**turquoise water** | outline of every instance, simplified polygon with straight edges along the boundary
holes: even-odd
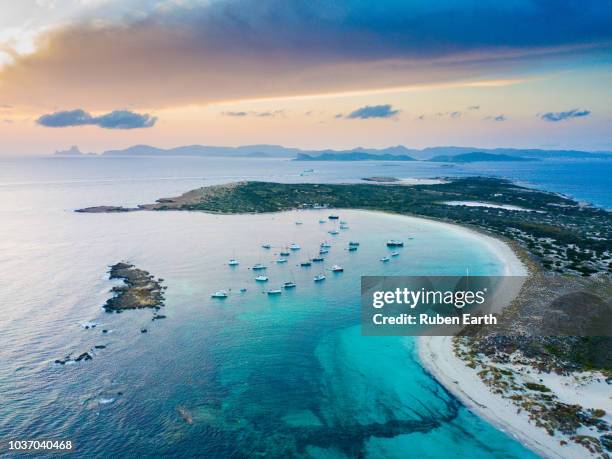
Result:
[[[330,223],[317,223],[328,214],[319,210],[277,214],[226,216],[181,212],[77,215],[72,209],[90,204],[147,202],[194,186],[176,179],[115,181],[110,170],[98,170],[94,175],[14,182],[0,187],[0,302],[2,306],[0,362],[0,439],[70,439],[84,457],[172,456],[177,457],[242,457],[260,455],[271,457],[530,457],[526,448],[466,410],[418,365],[414,339],[403,337],[361,337],[359,327],[359,278],[368,274],[465,274],[496,274],[503,270],[500,261],[473,237],[443,225],[417,219],[371,212],[339,211],[351,228],[337,236],[328,235]],[[108,280],[105,267],[125,258],[165,279],[167,289],[166,320],[152,322],[150,310],[108,315],[101,308],[113,283]],[[297,261],[315,253],[323,239],[333,244],[324,267],[300,268]],[[100,344],[108,348],[95,351],[94,360],[64,367],[52,362],[70,352],[77,354]],[[390,238],[406,239],[408,245],[387,265],[378,260],[389,251],[383,243]],[[274,264],[279,248],[295,241],[303,248],[282,265]],[[268,286],[257,286],[250,266],[259,262],[267,264]],[[298,287],[272,299],[262,291],[293,279]],[[346,272],[336,275],[326,270],[327,281],[316,285],[311,277],[334,263],[342,264]],[[213,300],[209,294],[220,289],[232,289],[227,300]],[[349,239],[361,241],[358,252],[346,251]],[[234,256],[242,262],[238,268],[227,267],[226,261]],[[100,323],[97,328],[86,330],[81,325],[89,320]],[[179,408],[192,417],[191,426],[181,418]],[[264,242],[274,246],[269,252],[259,247]],[[168,171],[160,169],[157,177],[168,177]],[[112,332],[103,336],[102,327]]]

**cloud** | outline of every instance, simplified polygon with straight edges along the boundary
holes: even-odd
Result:
[[[473,111],[479,110],[480,108],[480,106],[478,105],[471,105],[473,106],[468,106],[467,109]]]
[[[390,104],[384,104],[382,105],[377,105],[371,106],[367,105],[363,107],[357,109],[348,114],[345,118],[350,119],[359,119],[382,118],[391,118],[395,117],[399,114],[400,110],[393,109]]]
[[[440,112],[436,113],[436,116],[441,117],[448,117],[453,119],[457,119],[461,117],[462,115],[463,114],[459,111],[451,111],[447,112]]]
[[[271,117],[284,116],[286,112],[283,110],[276,110],[272,111],[225,111],[221,114],[225,116],[236,117],[260,117],[264,118]]]
[[[573,109],[561,112],[549,112],[538,115],[541,119],[550,122],[557,122],[571,119],[576,118],[585,117],[591,114],[590,110]]]
[[[157,118],[153,117],[148,114],[140,114],[126,110],[116,110],[100,116],[93,116],[87,112],[81,109],[76,109],[67,111],[60,111],[40,116],[36,122],[40,125],[47,127],[68,127],[89,125],[93,125],[108,129],[124,129],[149,128],[155,125]]]
[[[221,113],[225,116],[236,117],[244,117],[248,116],[248,113],[244,111],[225,111]]]
[[[470,0],[438,2],[383,0],[376,2],[340,0],[237,0],[190,2],[168,1],[158,8],[143,8],[143,0],[110,3],[105,9],[113,11],[102,15],[101,8],[73,19],[69,24],[52,27],[41,35],[33,53],[23,54],[9,50],[13,62],[0,70],[0,93],[13,105],[44,101],[48,106],[59,105],[86,106],[96,110],[109,110],[118,104],[140,107],[163,107],[197,103],[327,93],[473,80],[506,69],[519,70],[535,59],[559,63],[559,56],[567,58],[608,50],[612,41],[612,8],[601,0],[568,1],[520,0],[513,2],[481,2]]]
[[[482,119],[486,120],[498,122],[503,122],[508,120],[508,118],[503,114],[499,114],[501,115],[492,116],[488,116]]]

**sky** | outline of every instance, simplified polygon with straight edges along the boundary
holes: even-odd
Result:
[[[393,146],[401,144],[411,148],[443,145],[595,150],[612,150],[612,4],[606,0],[402,0],[40,0],[0,0],[0,155],[40,155],[77,144],[83,152],[100,152],[144,143],[164,147],[192,144],[221,145],[274,144],[311,149]]]

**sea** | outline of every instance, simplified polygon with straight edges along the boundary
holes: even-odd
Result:
[[[300,163],[282,159],[162,158],[8,158],[0,160],[0,456],[18,456],[7,449],[9,440],[69,440],[79,457],[292,457],[343,458],[466,457],[519,458],[535,456],[513,438],[472,414],[421,367],[412,337],[363,337],[359,327],[360,275],[501,274],[503,261],[474,235],[426,220],[376,212],[337,210],[349,228],[334,236],[325,209],[253,215],[216,215],[197,212],[138,212],[123,214],[78,214],[73,209],[102,204],[131,206],[208,185],[243,180],[294,182],[357,182],[363,177],[378,175],[412,178],[472,175],[500,175],[532,186],[562,193],[610,209],[610,163],[565,162],[476,165],[449,168],[427,163]],[[108,266],[125,259],[163,279],[166,289],[165,319],[152,321],[153,311],[141,310],[108,315],[102,308],[116,282],[108,279]],[[322,241],[332,244],[324,263],[305,268],[298,263],[316,254]],[[388,263],[379,262],[387,254],[386,239],[403,239],[407,245]],[[53,361],[90,351],[94,359],[60,366]],[[266,264],[267,284],[256,283],[252,265]],[[293,242],[302,247],[278,265],[279,252]],[[275,297],[265,294],[288,280],[298,284]],[[213,299],[210,294],[227,289],[228,299]],[[351,239],[361,242],[356,252],[346,250]],[[343,265],[344,273],[331,273],[331,264]],[[316,284],[312,277],[323,272],[327,280]],[[226,265],[231,257],[241,261],[237,268]],[[57,453],[39,452],[39,456],[57,457]]]

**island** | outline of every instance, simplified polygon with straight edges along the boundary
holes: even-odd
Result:
[[[427,161],[436,162],[460,163],[483,162],[515,162],[538,161],[540,160],[537,158],[529,157],[513,156],[505,154],[496,154],[481,152],[471,152],[473,153],[468,153],[453,155],[443,155],[435,156]]]
[[[157,310],[164,306],[164,296],[162,292],[163,288],[160,279],[156,279],[147,271],[140,269],[129,263],[120,262],[110,266],[109,279],[119,279],[123,281],[123,285],[115,286],[110,290],[116,295],[107,300],[104,306],[105,312],[121,312],[125,310],[134,309],[151,308]]]
[[[324,153],[317,155],[313,155],[302,153],[298,153],[294,161],[415,161],[415,158],[407,155],[399,155],[376,153],[371,153],[355,151],[356,152],[336,153]]]
[[[400,183],[314,184],[289,184],[265,182],[239,182],[200,188],[189,191],[178,197],[162,198],[155,203],[140,205],[134,208],[119,208],[115,206],[99,206],[75,210],[82,213],[177,210],[222,213],[254,213],[325,207],[377,210],[430,218],[465,225],[498,235],[519,245],[545,269],[558,273],[586,276],[612,272],[612,213],[606,210],[582,204],[559,194],[522,187],[503,179],[483,177],[445,178],[439,183],[405,186]],[[465,205],[453,205],[458,201]]]
[[[502,328],[469,326],[458,337],[422,337],[418,340],[420,360],[433,376],[467,406],[499,427],[516,435],[527,445],[543,455],[561,454],[565,457],[607,457],[612,446],[611,427],[607,411],[609,387],[612,382],[611,292],[612,252],[612,212],[583,204],[560,194],[526,188],[503,179],[479,177],[444,178],[441,183],[408,186],[392,181],[350,184],[242,182],[199,188],[175,197],[159,199],[156,203],[137,206],[133,211],[199,211],[225,214],[275,212],[296,209],[346,208],[383,211],[423,217],[460,225],[496,238],[501,248],[511,247],[528,274],[517,294],[500,308]]]

